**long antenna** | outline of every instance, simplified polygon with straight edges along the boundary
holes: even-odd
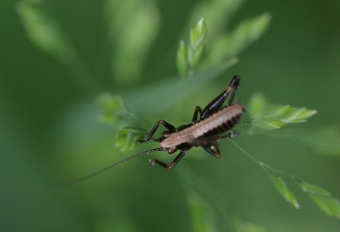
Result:
[[[68,185],[76,184],[77,183],[85,180],[95,176],[107,170],[112,168],[117,165],[122,163],[139,157],[145,155],[149,154],[153,152],[160,151],[166,151],[166,148],[159,147],[161,148],[156,148],[140,153],[126,158],[122,160],[112,164],[104,168],[97,171],[81,177],[68,181],[51,185],[48,187],[51,188],[60,187]]]

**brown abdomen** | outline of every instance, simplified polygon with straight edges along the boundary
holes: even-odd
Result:
[[[201,138],[210,136],[214,137],[219,135],[232,129],[239,121],[244,111],[244,107],[238,104],[235,104],[221,109],[207,118],[181,131],[172,134],[167,138],[161,142],[161,147],[175,147],[181,144],[186,143],[195,143],[195,140],[199,140]]]

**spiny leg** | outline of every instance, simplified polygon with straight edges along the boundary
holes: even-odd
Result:
[[[201,114],[201,119],[203,119],[207,117],[215,112],[219,109],[220,109],[223,104],[231,91],[233,90],[233,92],[231,98],[228,102],[228,105],[230,105],[237,91],[240,81],[241,80],[239,76],[235,75],[233,79],[231,81],[228,87],[219,95],[214,99],[204,108],[202,113]]]
[[[216,151],[215,151],[211,148],[207,147],[203,147],[203,149],[212,155],[218,158],[221,156],[221,153],[218,145],[214,145],[213,147],[214,147]]]
[[[193,122],[197,121],[199,114],[202,115],[202,110],[200,106],[196,106],[193,117],[192,122]]]
[[[172,125],[163,120],[161,120],[157,122],[151,130],[149,134],[142,140],[139,140],[138,143],[140,144],[146,142],[148,142],[152,137],[156,131],[159,126],[159,125],[163,125],[165,127],[169,130],[172,131],[177,129]]]
[[[186,151],[181,151],[172,162],[172,163],[168,165],[163,162],[160,161],[155,159],[154,160],[150,160],[149,165],[149,167],[154,166],[152,165],[157,164],[163,167],[163,168],[170,169],[174,168],[178,163],[184,156],[186,153]]]

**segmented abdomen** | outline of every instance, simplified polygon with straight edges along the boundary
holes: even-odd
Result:
[[[239,121],[244,111],[244,107],[238,104],[236,104],[231,106],[225,107],[213,114],[207,118],[179,132],[173,133],[167,138],[160,143],[161,147],[173,148],[181,144],[186,143],[192,143],[196,140],[203,136],[217,136],[232,129]]]
[[[213,136],[222,134],[232,129],[239,121],[241,117],[241,114],[239,114],[235,116],[224,122],[220,125],[210,130],[203,135],[204,136]]]

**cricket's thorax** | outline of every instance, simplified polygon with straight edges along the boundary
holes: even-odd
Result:
[[[225,107],[203,120],[196,123],[189,127],[174,133],[172,133],[160,143],[161,147],[168,148],[174,148],[179,145],[185,143],[194,144],[196,140],[200,139],[203,136],[217,136],[222,134],[232,129],[239,121],[244,111],[244,107],[238,104]]]

